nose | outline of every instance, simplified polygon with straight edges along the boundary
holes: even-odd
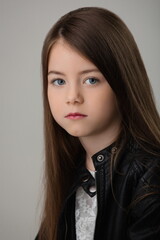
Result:
[[[68,88],[66,100],[67,104],[79,104],[83,103],[84,99],[82,95],[82,93],[79,87],[77,86],[72,86],[71,88],[71,86]]]

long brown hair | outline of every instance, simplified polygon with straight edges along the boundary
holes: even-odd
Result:
[[[65,41],[95,64],[105,77],[115,93],[121,114],[122,118],[122,131],[124,135],[121,139],[120,150],[126,140],[125,136],[129,134],[144,148],[147,146],[147,150],[154,153],[160,146],[160,118],[155,106],[151,89],[147,74],[138,49],[133,37],[129,30],[120,18],[113,13],[105,9],[93,7],[76,9],[63,16],[50,30],[44,42],[42,54],[43,88],[44,114],[45,159],[45,197],[43,218],[39,234],[39,239],[56,240],[57,225],[60,213],[66,193],[72,181],[72,174],[76,166],[76,156],[83,150],[78,139],[70,135],[56,123],[52,116],[49,105],[47,95],[47,86],[48,62],[50,51],[54,44],[59,38],[63,38]]]

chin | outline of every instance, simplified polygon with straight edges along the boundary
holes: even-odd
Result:
[[[67,131],[69,135],[70,133],[71,136],[78,137],[83,137],[87,135],[82,132],[83,131],[75,130],[71,130],[73,131],[69,130],[71,131]]]
[[[82,137],[79,133],[69,132],[68,132],[71,136],[76,137]]]

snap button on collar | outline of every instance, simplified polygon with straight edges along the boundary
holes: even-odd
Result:
[[[111,150],[112,154],[116,153],[117,149],[117,147],[113,147]]]
[[[97,161],[100,162],[102,162],[104,160],[104,156],[102,155],[98,155],[97,157]]]
[[[89,190],[91,193],[95,193],[96,191],[96,187],[95,186],[91,186],[89,189]]]

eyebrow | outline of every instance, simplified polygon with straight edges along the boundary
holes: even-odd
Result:
[[[81,75],[86,74],[92,72],[101,72],[97,69],[88,69],[84,70],[78,73]],[[52,70],[48,72],[48,76],[51,74],[61,75],[65,76],[66,75],[62,72],[57,71],[53,70]]]

